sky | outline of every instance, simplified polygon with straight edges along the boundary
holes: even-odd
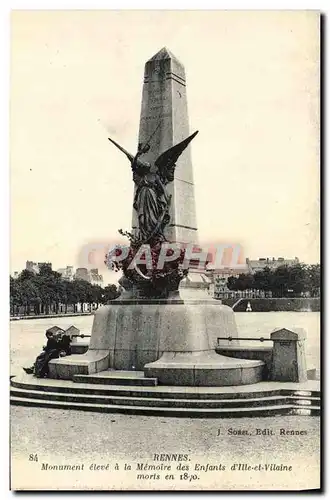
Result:
[[[190,129],[200,131],[191,147],[195,187],[196,208],[200,242],[222,242],[241,245],[246,257],[297,257],[307,263],[319,262],[319,20],[317,12],[308,11],[17,11],[12,13],[11,28],[10,175],[11,205],[11,271],[21,271],[27,260],[52,262],[54,270],[68,265],[86,267],[86,256],[93,247],[102,248],[118,240],[118,228],[130,229],[133,193],[133,184],[127,159],[108,143],[109,134],[133,154],[137,146],[144,63],[164,45],[185,65]],[[92,264],[106,274],[99,257]]]

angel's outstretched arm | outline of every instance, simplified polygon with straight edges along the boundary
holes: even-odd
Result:
[[[131,164],[134,159],[134,156],[131,154],[117,143],[113,140],[110,138],[107,139],[112,143],[121,151],[126,155],[130,162]]]

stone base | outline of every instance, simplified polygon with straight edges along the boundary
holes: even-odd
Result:
[[[49,363],[49,374],[50,378],[68,380],[72,380],[75,375],[87,375],[96,373],[105,370],[109,367],[109,354],[108,350],[90,350],[82,355],[73,355],[61,358],[51,360]]]
[[[158,378],[158,384],[178,386],[235,386],[249,384],[253,384],[261,381],[264,364],[262,361],[246,360],[235,359],[216,354],[213,350],[208,351],[185,353],[170,352],[164,353],[160,359],[154,362],[146,364],[144,368],[144,373],[146,377],[153,377]]]
[[[117,370],[144,370],[144,366],[159,359],[166,352],[196,352],[215,349],[218,336],[230,336],[234,338],[238,336],[233,310],[214,300],[183,300],[179,298],[170,300],[115,300],[95,312],[92,331],[88,353],[98,350],[106,350],[109,354],[109,368]]]
[[[264,362],[256,360],[240,360],[218,355],[214,350],[217,345],[217,337],[238,337],[233,310],[212,299],[182,299],[181,297],[168,300],[143,300],[131,299],[117,300],[95,312],[89,349],[85,354],[66,357],[50,361],[50,374],[51,378],[72,379],[77,375],[90,375],[107,369],[120,370],[144,371],[146,376],[158,379],[159,383],[167,385],[204,386],[219,386],[252,384],[260,381]],[[240,342],[233,340],[230,345],[238,345]]]

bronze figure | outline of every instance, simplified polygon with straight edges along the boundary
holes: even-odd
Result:
[[[150,148],[149,144],[139,144],[138,150],[135,156],[132,155],[110,138],[109,139],[112,143],[126,155],[130,161],[133,174],[133,180],[136,185],[136,189],[133,206],[137,213],[138,217],[138,240],[139,244],[147,243],[151,245],[160,242],[165,241],[164,230],[166,226],[170,221],[169,209],[171,201],[171,196],[167,193],[166,185],[174,180],[174,174],[177,160],[193,138],[197,135],[198,130],[186,139],[162,153],[153,164],[141,160],[141,156],[146,153]]]

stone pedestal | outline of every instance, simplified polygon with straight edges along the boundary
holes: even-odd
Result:
[[[273,331],[270,336],[274,343],[273,348],[273,355],[271,373],[271,380],[285,382],[302,382],[307,381],[307,372],[304,345],[306,334],[305,330],[301,328],[290,329],[282,328]]]
[[[212,386],[252,384],[261,380],[262,369],[264,365],[262,361],[234,359],[219,355],[215,352],[218,336],[238,337],[233,311],[229,307],[221,305],[218,301],[210,299],[202,300],[184,300],[177,298],[166,300],[115,300],[110,305],[102,307],[95,313],[90,345],[87,353],[51,361],[51,376],[55,378],[70,378],[78,374],[91,374],[107,369],[144,371],[145,376],[158,378],[159,383],[167,385]]]
[[[197,352],[215,349],[218,336],[228,336],[237,337],[238,335],[233,311],[229,307],[220,305],[216,300],[183,300],[179,298],[166,300],[148,300],[126,299],[113,301],[110,305],[100,308],[95,314],[89,350],[107,350],[109,354],[109,368],[120,370],[143,370],[145,365],[159,359],[164,352]]]

